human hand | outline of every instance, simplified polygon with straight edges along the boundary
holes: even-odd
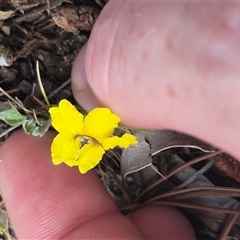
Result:
[[[164,239],[194,239],[194,233],[187,219],[179,212],[175,208],[150,206],[135,211],[130,218],[126,217],[120,213],[113,201],[96,174],[92,171],[82,175],[79,172],[77,168],[70,168],[65,165],[54,166],[51,161],[50,152],[50,146],[55,133],[49,132],[41,138],[29,136],[22,131],[18,131],[11,136],[0,148],[1,163],[0,168],[0,177],[1,191],[16,234],[19,239],[141,239],[145,238]]]
[[[53,166],[50,155],[50,147],[54,134],[50,132],[41,138],[32,137],[27,135],[22,131],[18,131],[11,136],[0,148],[1,163],[0,168],[0,176],[1,192],[3,197],[15,231],[19,239],[82,239],[86,238],[97,239],[132,239],[147,238],[170,239],[194,239],[194,233],[188,221],[180,212],[173,208],[167,207],[146,207],[136,210],[129,218],[122,215],[119,211],[111,198],[94,172],[90,171],[83,175],[79,174],[78,169],[69,167],[64,165]],[[77,91],[74,97],[79,98]]]
[[[26,135],[23,131],[18,131],[11,136],[3,145],[0,149],[0,154],[2,162],[0,166],[0,182],[1,192],[3,197],[15,231],[19,239],[121,239],[141,239],[145,238],[170,239],[194,239],[194,233],[187,219],[179,212],[175,208],[150,206],[136,210],[129,218],[122,215],[107,192],[103,185],[92,170],[82,176],[78,170],[64,165],[53,166],[50,155],[50,145],[55,134],[49,132],[43,138],[38,138]]]
[[[107,106],[122,119],[122,123],[130,126],[142,128],[171,129],[179,131],[195,136],[220,148],[240,159],[239,145],[240,139],[240,100],[239,96],[240,88],[240,31],[240,5],[236,3],[213,2],[173,3],[145,1],[141,2],[123,1],[118,2],[110,1],[104,8],[95,25],[87,45],[76,59],[72,75],[72,88],[76,98],[80,104],[89,110],[97,105]]]

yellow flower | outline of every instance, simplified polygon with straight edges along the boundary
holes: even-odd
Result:
[[[125,133],[122,137],[112,136],[114,130],[118,125],[121,119],[107,108],[95,108],[84,117],[69,101],[62,99],[60,102],[58,107],[51,107],[49,110],[53,126],[59,133],[54,139],[51,146],[51,150],[52,160],[55,165],[59,164],[63,162],[70,166],[78,166],[81,173],[85,173],[96,166],[100,161],[105,151],[113,148],[117,146],[125,148],[137,143],[136,137],[130,134]]]

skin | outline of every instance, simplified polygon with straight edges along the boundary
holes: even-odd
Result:
[[[240,88],[240,45],[240,34],[238,30],[240,26],[240,3],[213,2],[175,3],[144,1],[138,3],[130,1],[121,2],[110,2],[103,10],[94,28],[87,46],[76,59],[72,75],[72,88],[77,100],[88,110],[98,105],[107,106],[122,118],[122,123],[132,127],[162,129],[167,128],[187,133],[210,143],[224,150],[240,159],[239,145],[240,139],[240,100],[239,96]]]
[[[240,73],[240,34],[238,30],[240,25],[239,4],[219,2],[211,3],[181,3],[123,2],[114,2],[110,1],[103,10],[96,23],[88,43],[77,57],[72,71],[72,87],[76,100],[88,110],[96,106],[106,106],[121,117],[123,123],[133,127],[162,129],[167,128],[187,133],[206,141],[240,159],[238,144],[240,140],[240,127],[238,123],[240,112],[240,101],[239,97],[240,83],[239,79]],[[76,169],[67,167],[65,165],[53,166],[50,157],[50,146],[54,133],[49,133],[42,138],[35,138],[27,135],[20,131],[11,136],[0,149],[1,162],[0,169],[0,177],[1,191],[18,237],[27,239],[42,238],[46,239],[77,238],[124,238],[193,239],[195,234],[186,218],[173,208],[149,206],[136,211],[128,218],[121,215],[97,177],[93,171],[81,176]]]
[[[18,131],[11,136],[0,148],[0,154],[2,162],[0,166],[0,180],[1,192],[4,200],[15,231],[19,239],[146,239],[150,238],[167,239],[194,239],[194,233],[189,222],[180,212],[173,208],[150,206],[140,209],[132,214],[130,218],[126,217],[120,213],[111,197],[93,170],[81,175],[77,168],[70,168],[64,164],[56,166],[52,165],[50,154],[50,145],[55,135],[52,131],[41,138],[29,136],[22,131]],[[172,226],[175,226],[176,231],[172,232]]]

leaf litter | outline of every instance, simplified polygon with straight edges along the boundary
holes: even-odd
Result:
[[[239,219],[239,205],[238,201],[240,194],[239,162],[230,156],[192,137],[168,130],[160,130],[151,132],[130,130],[138,136],[139,145],[122,151],[118,150],[105,154],[102,164],[96,170],[109,192],[123,213],[128,214],[133,210],[147,204],[159,204],[179,207],[186,215],[192,223],[198,238],[211,239],[240,238]],[[39,61],[39,69],[44,90],[46,95],[52,104],[57,104],[61,99],[65,98],[77,105],[72,95],[70,84],[71,66],[77,54],[88,38],[95,21],[106,2],[102,0],[76,0],[60,0],[44,1],[29,0],[19,1],[8,0],[0,2],[0,86],[12,99],[4,94],[0,95],[0,121],[1,133],[8,133],[2,138],[3,142],[10,132],[22,125],[28,133],[35,135],[42,135],[49,127],[48,117],[44,112],[43,103],[44,99],[37,79],[36,62]],[[1,202],[0,224],[2,236],[10,239],[15,236],[3,202]]]

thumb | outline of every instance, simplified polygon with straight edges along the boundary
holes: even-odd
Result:
[[[240,127],[238,123],[240,118],[240,102],[239,98],[240,84],[239,80],[240,72],[239,64],[240,60],[240,34],[238,30],[240,23],[239,11],[240,6],[234,3],[183,3],[123,2],[110,2],[104,8],[95,25],[85,51],[77,57],[72,74],[72,86],[76,99],[88,110],[97,105],[107,106],[120,116],[124,124],[141,128],[167,128],[176,130],[196,136],[217,146],[240,158],[238,143],[240,139]],[[79,75],[80,65],[84,70],[85,77]]]

